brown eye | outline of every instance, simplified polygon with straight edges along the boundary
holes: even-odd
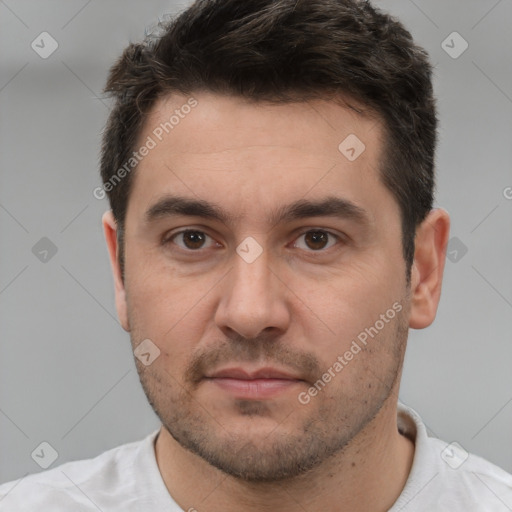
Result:
[[[315,250],[319,249],[323,249],[327,245],[328,241],[328,235],[323,232],[309,232],[305,234],[305,239],[307,246]]]
[[[303,239],[305,244],[300,244],[296,243],[295,246],[306,250],[315,251],[320,251],[324,249],[328,248],[335,244],[337,237],[333,234],[326,231],[320,230],[311,230],[302,234],[297,240]],[[334,240],[330,243],[330,238]]]
[[[203,248],[204,244],[207,239],[211,238],[203,232],[195,230],[187,230],[174,234],[171,238],[170,236],[169,242],[171,241],[183,249],[188,250],[195,250]]]

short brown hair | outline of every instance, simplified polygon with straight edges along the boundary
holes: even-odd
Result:
[[[170,21],[160,23],[159,34],[146,37],[143,42],[129,45],[110,71],[105,91],[115,99],[103,136],[100,176],[105,184],[131,156],[147,115],[156,101],[164,95],[174,92],[185,94],[202,91],[238,96],[254,101],[288,102],[330,98],[339,95],[355,99],[377,115],[383,122],[386,137],[380,169],[381,178],[400,206],[402,222],[402,244],[408,279],[414,256],[415,230],[432,208],[434,191],[434,160],[437,120],[431,80],[432,70],[426,52],[414,44],[410,34],[399,21],[371,5],[369,1],[347,0],[198,0]],[[132,179],[130,172],[107,193],[119,229],[121,251],[123,247],[122,235]]]

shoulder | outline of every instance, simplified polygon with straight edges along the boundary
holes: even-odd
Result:
[[[490,510],[503,511],[512,510],[512,475],[489,461],[473,453],[469,453],[456,442],[448,443],[435,438],[429,438],[430,449],[440,457],[441,461],[439,471],[439,477],[444,480],[443,494],[447,500],[449,495],[458,496],[464,495],[464,499],[473,507],[467,510]],[[481,504],[483,508],[476,508],[476,504]]]
[[[415,439],[415,454],[409,478],[397,504],[402,512],[430,510],[456,512],[460,511],[469,512],[506,512],[512,510],[512,475],[501,468],[479,456],[468,452],[457,442],[446,442],[437,438],[428,436],[426,428],[418,414],[410,408],[399,406],[399,422],[404,430]]]
[[[121,445],[106,451],[94,458],[68,462],[55,468],[38,473],[27,475],[15,481],[8,482],[0,485],[0,509],[4,512],[11,512],[22,510],[28,512],[44,510],[51,510],[55,512],[74,510],[81,511],[98,510],[98,504],[95,499],[107,489],[119,491],[125,488],[133,474],[136,458],[140,456],[140,451],[156,437],[157,432],[153,432],[142,440]]]

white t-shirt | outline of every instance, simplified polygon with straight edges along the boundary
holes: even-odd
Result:
[[[52,469],[0,485],[0,512],[6,512],[122,512],[183,512],[168,493],[160,474],[155,457],[154,444],[158,429],[141,441],[125,444],[105,452],[95,458],[65,463]],[[512,476],[493,464],[475,455],[468,454],[456,444],[449,444],[435,438],[428,437],[425,426],[415,411],[399,404],[399,430],[415,441],[415,453],[412,469],[402,493],[389,512],[512,512]]]

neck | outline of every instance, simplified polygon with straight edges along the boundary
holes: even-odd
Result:
[[[306,510],[322,510],[326,512],[369,512],[388,511],[399,496],[405,484],[411,468],[414,452],[414,444],[397,431],[397,405],[388,401],[376,416],[342,452],[336,454],[313,470],[299,477],[274,483],[250,483],[227,475],[179,445],[163,426],[160,432],[155,447],[158,466],[167,489],[175,501],[185,510],[207,510],[213,512],[238,512],[242,507],[244,511],[251,512],[273,511],[278,507],[285,510],[293,510],[301,507]]]

